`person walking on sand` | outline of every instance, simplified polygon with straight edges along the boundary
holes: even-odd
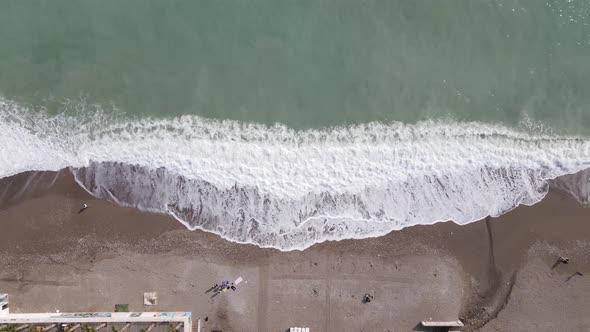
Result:
[[[84,203],[80,209],[78,213],[82,213],[84,211],[89,207],[88,204]]]

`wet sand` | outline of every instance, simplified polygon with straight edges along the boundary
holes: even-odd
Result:
[[[115,303],[128,303],[131,310],[192,310],[195,319],[209,317],[203,331],[284,331],[291,326],[308,326],[313,331],[399,331],[422,330],[417,325],[422,319],[453,320],[461,316],[471,330],[493,331],[502,330],[574,331],[590,329],[590,212],[565,194],[553,190],[543,202],[531,207],[522,206],[502,216],[462,226],[450,222],[408,228],[379,238],[321,243],[304,251],[286,252],[227,242],[215,235],[199,231],[191,232],[171,217],[144,213],[93,198],[75,184],[68,173],[26,173],[0,181],[0,290],[11,295],[11,310],[17,312],[46,311],[113,311]],[[216,295],[207,289],[224,279],[233,280],[240,275],[245,280],[236,291]],[[144,307],[141,300],[143,291],[158,291],[159,302],[157,307]],[[364,293],[374,294],[374,301],[365,305],[361,300]],[[560,255],[570,257],[570,264],[554,264]],[[89,208],[79,214],[82,203],[90,204]]]

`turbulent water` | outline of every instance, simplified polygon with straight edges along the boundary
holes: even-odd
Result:
[[[407,226],[451,220],[463,224],[502,214],[521,204],[536,204],[553,184],[587,205],[590,195],[590,2],[581,0],[519,1],[341,1],[337,0],[166,2],[136,1],[57,1],[40,3],[20,1],[0,2],[0,179],[28,171],[69,169],[82,187],[95,196],[144,210],[172,215],[189,228],[210,231],[230,240],[286,250],[301,249],[322,241],[379,236]]]
[[[227,121],[214,121],[192,116],[169,119],[116,120],[97,111],[86,118],[33,113],[8,100],[0,103],[0,139],[4,144],[0,154],[0,178],[30,170],[57,170],[70,167],[78,183],[95,196],[110,199],[127,206],[173,215],[190,229],[201,229],[217,233],[230,240],[284,249],[302,249],[320,241],[377,236],[408,226],[450,220],[461,224],[475,221],[489,215],[497,216],[521,204],[533,204],[541,200],[547,192],[549,179],[590,168],[590,139],[530,133],[485,124],[428,121],[410,125],[398,123],[371,123],[363,125],[296,131],[280,125],[269,126]]]

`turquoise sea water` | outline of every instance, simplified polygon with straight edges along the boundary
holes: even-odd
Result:
[[[520,1],[512,0],[482,1],[306,0],[299,1],[253,0],[220,1],[3,1],[0,5],[0,93],[6,97],[59,110],[64,98],[81,98],[104,105],[114,105],[128,114],[170,117],[188,113],[211,118],[271,123],[280,122],[296,129],[375,121],[414,121],[435,118],[497,122],[514,125],[526,116],[570,133],[589,133],[590,121],[590,2],[585,0]]]
[[[495,0],[397,0],[73,1],[18,1],[0,1],[0,179],[24,172],[68,169],[77,183],[94,196],[139,209],[172,216],[191,230],[202,229],[230,240],[286,250],[303,249],[322,241],[379,236],[405,227],[450,220],[463,224],[502,214],[522,204],[531,205],[543,200],[552,184],[570,193],[582,203],[590,203],[590,0],[551,0],[541,1]]]

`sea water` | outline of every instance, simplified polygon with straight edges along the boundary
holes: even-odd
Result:
[[[286,250],[302,249],[320,241],[379,236],[407,226],[450,220],[462,224],[501,214],[521,204],[535,204],[543,198],[552,179],[586,170],[590,164],[590,1],[342,1],[330,0],[302,1],[201,1],[2,2],[0,11],[0,178],[27,171],[70,169],[78,183],[95,196],[144,210],[172,215],[190,229],[204,229],[230,240]],[[582,202],[587,202],[589,185],[584,172],[559,183]]]

